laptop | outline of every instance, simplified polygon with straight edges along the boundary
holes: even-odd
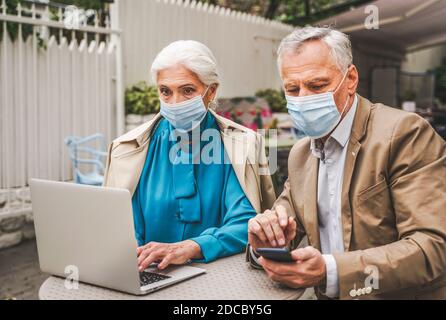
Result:
[[[73,280],[73,276],[77,276],[79,281],[136,295],[143,295],[204,273],[204,269],[185,265],[181,266],[170,266],[164,270],[157,269],[156,265],[152,265],[143,272],[138,272],[137,256],[136,252],[137,244],[135,237],[130,191],[122,189],[108,188],[33,179],[30,183],[35,228],[40,267],[43,272]]]

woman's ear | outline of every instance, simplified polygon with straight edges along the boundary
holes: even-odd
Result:
[[[209,101],[213,101],[215,99],[217,92],[217,91],[219,84],[214,84],[210,85],[210,86],[208,94],[209,100]]]
[[[214,84],[210,85],[207,93],[205,97],[204,96],[204,100],[206,107],[209,107],[210,103],[214,101],[216,97],[217,91],[219,85],[217,84]]]

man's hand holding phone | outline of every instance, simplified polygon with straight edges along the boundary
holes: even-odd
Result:
[[[250,220],[248,226],[248,240],[254,251],[258,248],[262,256],[259,261],[269,278],[292,288],[303,288],[322,285],[325,283],[326,275],[326,268],[325,261],[320,252],[316,249],[310,246],[309,247],[296,249],[290,252],[283,248],[289,244],[296,236],[297,223],[292,217],[288,217],[286,210],[283,206],[277,206],[275,210],[269,210],[262,214],[260,214]]]
[[[296,222],[293,217],[288,217],[286,210],[283,206],[278,205],[274,210],[266,210],[263,214],[259,214],[248,222],[248,240],[254,252],[258,248],[265,248],[269,247],[274,248],[279,248],[287,246],[295,237],[297,226]]]

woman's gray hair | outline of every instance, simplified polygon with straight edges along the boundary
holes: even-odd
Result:
[[[347,35],[339,31],[326,27],[314,27],[308,26],[306,27],[297,29],[283,39],[278,49],[278,65],[280,70],[282,62],[282,56],[286,50],[294,50],[296,51],[306,42],[314,40],[321,40],[325,42],[330,49],[333,61],[341,72],[346,72],[348,68],[353,62],[351,43]]]
[[[203,44],[199,42],[191,40],[179,40],[171,43],[166,47],[160,51],[153,62],[151,68],[151,72],[153,80],[156,83],[160,71],[178,64],[183,66],[196,74],[203,83],[208,86],[214,84],[219,84],[219,78],[216,59],[209,48]]]

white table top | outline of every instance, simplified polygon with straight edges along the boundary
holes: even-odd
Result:
[[[64,283],[65,279],[53,276],[48,278],[41,286],[39,292],[39,298],[43,300],[88,300],[92,299],[107,300],[121,299],[164,300],[261,300],[274,300],[297,299],[301,298],[306,290],[302,289],[293,289],[287,288],[268,279],[263,271],[251,268],[245,260],[244,255],[241,254],[219,260],[209,264],[192,264],[207,270],[205,274],[165,288],[143,296],[136,296],[87,284],[80,283],[78,290],[69,290],[65,288]]]

